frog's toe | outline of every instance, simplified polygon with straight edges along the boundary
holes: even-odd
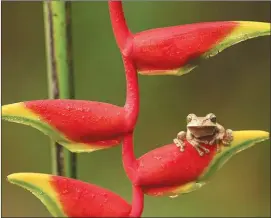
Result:
[[[211,151],[205,147],[201,145],[198,145],[198,147],[206,153],[209,153]]]
[[[233,131],[231,129],[227,129],[226,132],[225,136],[226,135],[225,139],[226,137],[226,141],[231,141],[229,142],[233,141]]]
[[[174,139],[173,141],[177,147],[180,147],[180,151],[183,152],[184,150],[184,143],[181,141],[177,139]]]
[[[204,155],[204,152],[200,151],[198,151],[199,155],[202,156]]]
[[[203,148],[203,149],[205,153],[210,153],[210,150],[206,148]]]
[[[206,153],[202,151],[198,148],[196,148],[197,151],[200,156],[202,156]]]
[[[222,142],[224,146],[229,146],[231,142],[230,140],[223,140]]]

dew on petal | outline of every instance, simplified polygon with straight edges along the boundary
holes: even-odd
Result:
[[[178,197],[180,195],[177,194],[175,195],[168,196],[173,199],[174,198]]]

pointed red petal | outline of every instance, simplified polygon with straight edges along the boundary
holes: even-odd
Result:
[[[202,54],[207,51],[216,43],[228,35],[238,24],[234,22],[211,22],[209,23],[204,23],[190,24],[178,26],[154,29],[145,31],[135,34],[134,41],[133,57],[139,71],[148,73],[148,71],[161,71],[175,69],[185,65],[191,60],[198,57]]]
[[[128,217],[131,211],[131,205],[118,195],[108,190],[98,186],[80,181],[80,180],[46,174],[32,173],[16,173],[8,176],[8,181],[24,188],[33,193],[38,198],[39,198],[49,211],[54,217]]]
[[[124,200],[121,197],[110,191],[92,184],[85,183],[81,181],[57,176],[53,176],[51,180],[51,184],[59,196],[59,200],[63,206],[63,209],[69,217],[123,217],[128,216],[131,210],[131,206]]]
[[[64,146],[72,152],[89,152],[114,146],[120,143],[125,133],[129,132],[133,126],[127,124],[127,114],[124,108],[110,104],[98,102],[78,100],[58,100],[38,100],[11,104],[2,106],[2,119],[31,126],[41,131],[55,141]]]
[[[253,38],[261,36],[270,35],[270,23],[242,21],[225,21],[221,22],[212,22],[189,24],[185,25],[153,29],[145,31],[135,34],[133,41],[133,50],[131,54],[137,67],[139,73],[145,75],[182,75],[188,73],[196,67],[198,66],[200,60],[209,58],[229,47],[240,42]]]
[[[147,153],[138,159],[136,183],[137,185],[141,186],[146,194],[157,196],[162,195],[175,195],[179,193],[187,193],[196,190],[206,183],[214,173],[218,170],[235,154],[269,138],[269,132],[253,130],[249,131],[234,131],[233,133],[234,139],[230,146],[221,146],[221,152],[217,153],[216,150],[216,146],[202,145],[210,150],[210,153],[200,156],[196,150],[187,142],[186,143],[185,151],[181,152],[179,148],[175,144],[171,144],[160,147]]]
[[[40,115],[44,120],[57,129],[73,141],[89,144],[107,145],[107,141],[111,144],[115,144],[119,143],[119,139],[123,132],[125,132],[125,127],[124,112],[123,108],[113,105],[105,103],[87,101],[77,100],[39,100],[35,101],[24,102],[27,108]]]
[[[186,143],[185,151],[181,152],[179,148],[174,144],[169,144],[158,148],[147,153],[138,159],[139,163],[138,172],[138,179],[137,183],[141,185],[145,192],[152,195],[163,195],[165,191],[167,192],[174,188],[196,180],[200,176],[211,161],[216,151],[216,146],[211,146],[205,145],[210,151],[210,153],[205,155],[202,158],[195,149],[187,142]]]

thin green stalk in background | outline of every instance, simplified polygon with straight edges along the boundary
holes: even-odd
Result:
[[[55,1],[43,1],[44,13],[45,33],[46,37],[47,59],[48,84],[49,94],[49,98],[54,99],[70,99],[74,98],[73,70],[72,61],[71,38],[71,2],[55,0]],[[54,174],[74,178],[76,178],[76,155],[70,152],[62,146],[52,141],[52,169]]]

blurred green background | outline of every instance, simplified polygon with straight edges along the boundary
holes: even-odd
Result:
[[[135,153],[139,156],[152,149],[171,142],[178,131],[185,129],[185,117],[192,112],[202,116],[213,111],[223,125],[234,130],[256,129],[269,131],[270,109],[270,36],[249,40],[226,50],[217,56],[205,62],[191,73],[182,77],[166,76],[139,76],[141,100],[141,109],[135,136]],[[210,183],[198,191],[172,199],[166,197],[158,198],[146,197],[143,216],[270,216],[270,149],[269,142],[264,142],[234,157],[215,175]],[[72,7],[75,84],[77,99],[95,100],[122,105],[125,99],[125,78],[120,54],[115,42],[109,20],[107,2],[73,2]],[[42,2],[2,2],[2,104],[30,100],[47,98],[47,85]],[[50,173],[50,152],[49,139],[39,131],[26,126],[6,122],[2,122],[2,188],[3,216],[40,216],[50,216],[41,202],[28,192],[6,182],[6,175],[17,172],[31,172]],[[138,2],[125,2],[124,7],[129,27],[135,32],[151,28],[197,22],[231,20],[268,21],[270,17],[270,2]],[[78,158],[78,176],[82,180],[108,188],[131,201],[131,186],[122,168],[121,157],[121,145],[111,149],[87,154],[81,154]]]

